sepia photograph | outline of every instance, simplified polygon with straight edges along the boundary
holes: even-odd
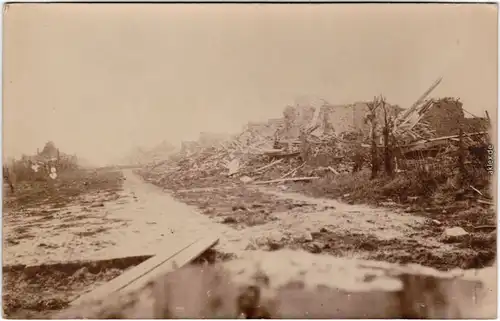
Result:
[[[497,319],[497,202],[498,4],[492,3],[320,3],[11,3],[3,4],[3,67],[2,317],[10,319]]]

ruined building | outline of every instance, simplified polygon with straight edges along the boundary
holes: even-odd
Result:
[[[365,121],[367,115],[369,111],[367,102],[361,102],[345,105],[332,105],[324,101],[321,106],[316,107],[312,106],[289,106],[284,109],[284,122],[283,135],[289,137],[298,137],[301,127],[305,127],[314,124],[319,126],[318,133],[323,134],[328,134],[332,133],[339,134],[350,132],[358,132],[364,135],[368,135],[370,128],[370,124]],[[394,105],[386,104],[386,108],[388,115],[395,116],[404,109]],[[376,114],[379,125],[384,123],[384,113],[383,108],[378,108]]]
[[[422,119],[422,121],[427,122],[437,137],[455,135],[459,134],[460,125],[464,118],[464,113],[462,109],[462,103],[456,99],[450,98],[444,98],[435,101],[431,109],[426,113]]]
[[[293,138],[299,137],[300,129],[315,124],[319,126],[317,134],[328,134],[333,133],[337,135],[344,133],[359,133],[365,137],[369,134],[371,125],[366,121],[366,117],[369,113],[368,102],[357,102],[352,104],[342,105],[332,105],[326,102],[319,106],[314,106],[306,104],[286,107],[283,113],[283,123],[280,135],[282,137]],[[488,121],[484,118],[466,118],[462,108],[462,104],[458,99],[450,98],[435,99],[433,105],[422,118],[420,122],[426,122],[429,126],[435,137],[449,136],[459,134],[460,126],[462,126],[464,132],[475,132],[488,130]],[[405,109],[396,105],[386,104],[386,110],[388,115],[394,118]],[[377,123],[381,126],[384,124],[385,113],[383,107],[376,110]]]
[[[458,99],[452,98],[443,98],[434,101],[434,106],[423,116],[422,121],[428,122],[436,137],[458,135],[460,130],[461,125],[465,133],[472,132],[488,131],[488,122],[486,118],[466,118],[463,109],[463,104]]]

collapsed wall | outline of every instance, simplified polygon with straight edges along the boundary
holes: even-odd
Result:
[[[352,104],[342,105],[332,105],[324,101],[321,106],[316,107],[308,105],[286,107],[284,111],[284,127],[283,132],[285,137],[289,138],[293,137],[295,138],[299,136],[300,128],[317,125],[319,134],[340,134],[354,132],[362,133],[364,135],[368,135],[370,128],[370,124],[365,121],[366,117],[369,112],[368,102],[357,102]],[[386,109],[389,116],[395,117],[403,109],[396,105],[386,104]],[[376,113],[377,120],[379,124],[383,124],[385,119],[384,108],[378,108]],[[318,108],[319,109],[317,118],[313,119]]]
[[[258,144],[268,141],[269,145],[265,147],[272,147],[272,142],[275,136],[280,133],[284,125],[283,119],[270,119],[266,122],[249,122],[244,128],[241,133],[237,136],[238,141],[242,143],[247,146]]]
[[[193,153],[200,148],[200,144],[196,141],[182,141],[181,143],[180,154],[184,155],[188,155]]]
[[[329,134],[331,133],[340,134],[345,132],[349,132],[356,131],[356,111],[353,105],[336,105],[324,104],[322,107],[321,116],[322,124],[323,122],[324,132]]]
[[[284,123],[283,136],[289,138],[295,138],[299,136],[300,128],[311,125],[317,108],[319,108],[319,117],[317,117],[315,124],[319,126],[318,133],[325,134],[334,134],[339,135],[345,133],[355,132],[363,134],[365,137],[369,134],[371,125],[366,121],[366,117],[369,113],[368,102],[357,102],[352,104],[340,105],[334,105],[324,102],[321,106],[315,107],[311,105],[304,105],[290,106],[286,107],[283,115]],[[435,100],[433,105],[420,121],[429,124],[430,129],[436,137],[449,136],[458,134],[461,125],[465,132],[475,132],[488,130],[488,121],[484,118],[465,118],[461,103],[458,99],[452,98],[443,98]],[[386,104],[387,115],[394,118],[405,109],[396,105]],[[383,126],[385,119],[385,112],[383,108],[378,108],[375,113],[378,125]]]
[[[488,131],[490,126],[487,118],[482,118],[479,117],[475,118],[465,118],[463,128],[464,128],[464,132],[470,133]]]
[[[443,98],[434,101],[434,104],[421,120],[429,124],[431,130],[433,130],[436,137],[459,135],[460,126],[464,120],[464,113],[462,109],[462,104],[458,99],[452,98]]]
[[[341,105],[333,105],[325,101],[321,103],[307,103],[291,105],[284,108],[282,117],[262,122],[249,122],[236,138],[240,145],[247,146],[258,146],[262,148],[272,148],[275,137],[284,142],[288,140],[297,140],[300,135],[301,129],[317,127],[314,134],[318,136],[331,134],[344,137],[347,132],[356,140],[367,138],[371,129],[371,124],[365,120],[370,112],[368,106],[369,102],[359,102]],[[433,106],[421,120],[428,123],[436,136],[444,136],[458,134],[460,122],[465,122],[461,104],[458,100],[451,98],[438,99]],[[217,142],[224,140],[222,135],[217,135],[209,133],[201,133],[198,142],[183,142],[181,150],[182,155],[190,154],[203,147],[213,146]],[[386,103],[385,108],[378,108],[375,113],[378,125],[384,126],[386,114],[393,119],[405,110],[397,105]],[[465,131],[473,131],[472,128],[480,128],[484,122],[471,120]]]
[[[288,106],[284,108],[283,114],[283,118],[284,122],[282,131],[279,136],[285,138],[295,138],[299,137],[301,128],[305,128],[309,126],[313,120],[315,111],[315,107],[308,105],[298,105],[294,106]]]

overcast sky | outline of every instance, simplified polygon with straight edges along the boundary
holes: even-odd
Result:
[[[165,139],[175,142],[196,137],[199,131],[236,131],[247,121],[279,116],[284,106],[301,97],[323,98],[334,104],[366,100],[383,93],[390,102],[407,107],[439,77],[444,77],[434,96],[458,96],[466,109],[483,117],[485,109],[496,117],[497,95],[497,11],[495,5],[407,4],[279,5],[79,4],[18,4],[9,6],[4,12],[4,154],[11,155],[34,152],[48,140],[53,140],[62,151],[78,154],[92,161],[106,161],[126,152],[134,145],[153,145]]]

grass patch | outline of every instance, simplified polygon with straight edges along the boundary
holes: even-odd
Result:
[[[342,174],[336,175],[329,173],[319,179],[306,184],[295,184],[294,189],[304,191],[317,197],[343,198],[352,203],[378,204],[385,201],[392,201],[399,204],[415,203],[422,206],[432,206],[477,199],[479,195],[469,187],[473,186],[481,191],[486,198],[490,195],[490,177],[484,173],[471,172],[461,181],[457,172],[446,168],[431,170],[421,167],[417,167],[412,170],[398,173],[393,177],[382,175],[374,179],[370,179],[370,170],[366,169],[355,173]]]

